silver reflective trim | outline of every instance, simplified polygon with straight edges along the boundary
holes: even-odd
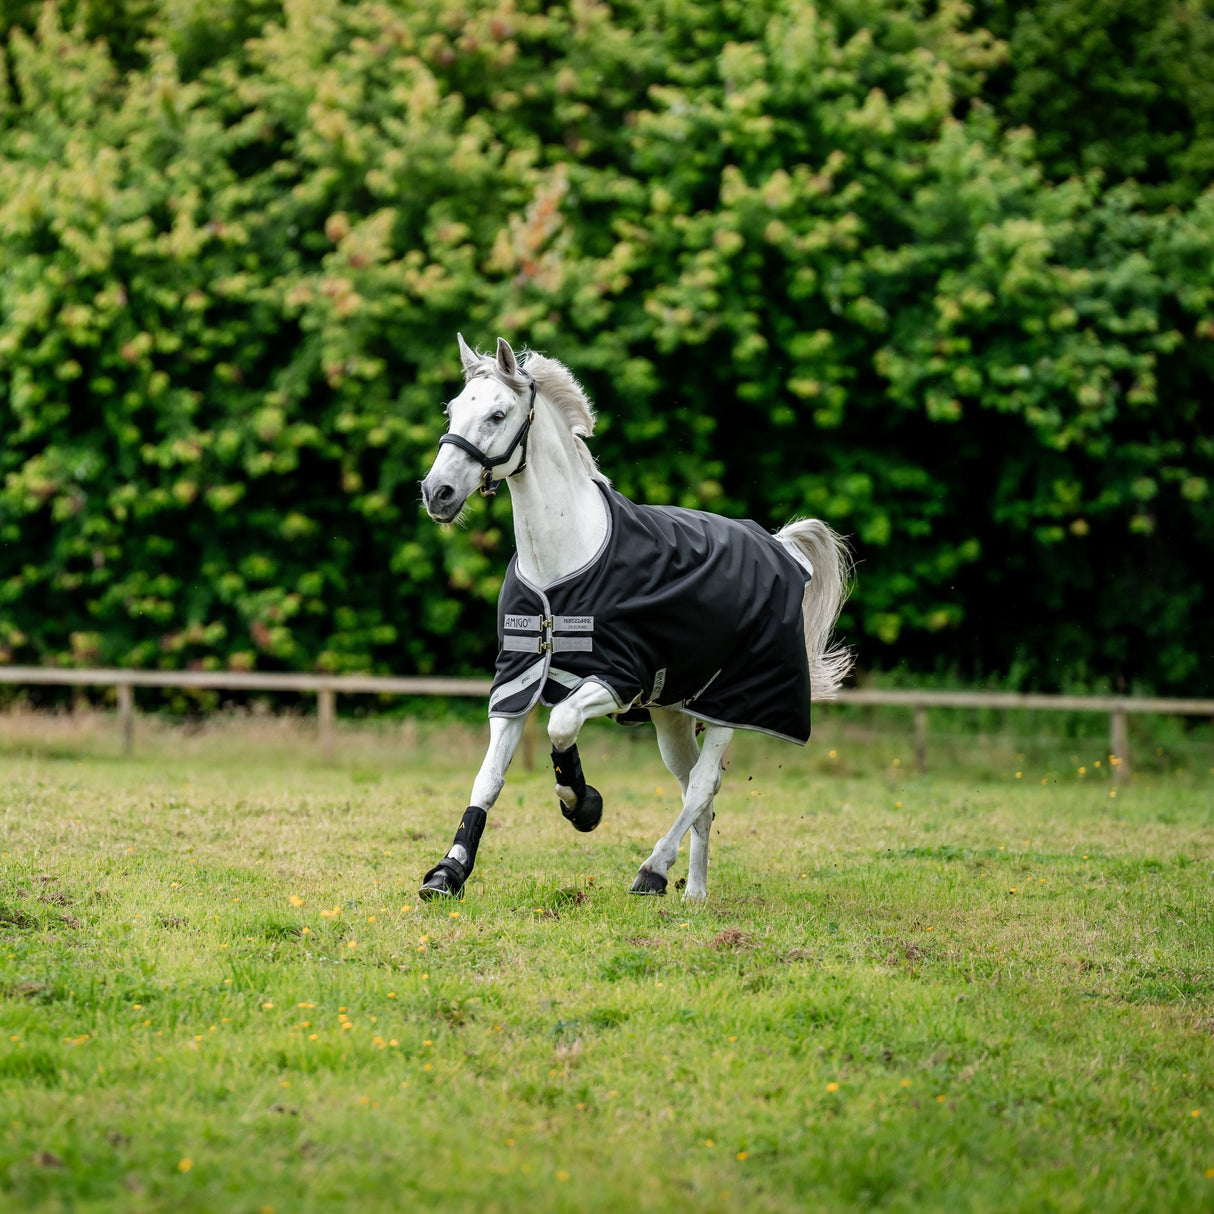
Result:
[[[541,659],[520,675],[496,688],[492,692],[489,708],[491,712],[500,703],[511,698],[535,684],[544,677],[546,659]]]
[[[554,617],[553,624],[555,630],[561,632],[592,632],[594,628],[594,616],[564,616],[558,615]]]
[[[534,653],[540,652],[540,638],[532,636],[523,636],[511,634],[505,634],[502,643],[502,650],[511,652]]]
[[[736,730],[744,730],[763,734],[799,745],[804,746],[807,740],[792,735],[761,727],[736,723],[706,716],[699,712],[692,706],[670,706],[671,710],[684,714],[704,723]]]
[[[554,682],[571,689],[576,689],[585,681],[582,677],[554,666],[550,666],[547,677]]]
[[[537,615],[505,615],[503,623],[504,630],[530,632],[539,632],[541,627],[541,617]]]
[[[553,636],[552,641],[552,649],[554,653],[563,652],[593,652],[593,637],[571,637]]]

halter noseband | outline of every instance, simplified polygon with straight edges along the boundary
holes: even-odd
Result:
[[[507,475],[514,476],[526,467],[526,446],[530,428],[534,420],[535,402],[537,388],[535,380],[528,375],[530,383],[530,398],[528,414],[504,452],[497,456],[489,456],[470,441],[457,434],[446,433],[440,437],[438,445],[451,444],[457,446],[475,459],[483,468],[479,493],[484,497],[494,497],[501,482],[493,477],[493,468],[507,463],[521,443],[522,449],[522,458],[517,468]]]

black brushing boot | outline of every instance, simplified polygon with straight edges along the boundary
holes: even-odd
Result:
[[[553,749],[551,753],[554,771],[558,784],[571,788],[577,799],[576,804],[571,808],[560,802],[561,813],[580,833],[594,830],[601,822],[603,805],[602,798],[598,791],[586,783],[576,743],[564,752]]]
[[[474,867],[478,846],[487,821],[486,810],[473,806],[466,809],[455,835],[454,843],[445,857],[424,876],[419,898],[427,901],[435,898],[459,895]]]

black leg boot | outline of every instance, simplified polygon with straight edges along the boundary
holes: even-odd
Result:
[[[603,805],[602,798],[598,791],[586,783],[576,743],[565,751],[552,750],[551,755],[557,783],[571,788],[578,799],[572,809],[561,802],[560,807],[562,815],[572,823],[578,831],[587,832],[594,830],[601,822]]]
[[[452,846],[446,856],[424,876],[419,896],[423,900],[459,895],[474,867],[478,846],[487,821],[486,810],[473,806],[465,810]]]

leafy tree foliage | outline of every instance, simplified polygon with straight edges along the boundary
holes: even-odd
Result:
[[[12,26],[0,91],[0,655],[12,661],[422,671],[483,667],[493,646],[492,609],[509,546],[508,501],[473,510],[468,528],[443,535],[419,514],[416,490],[442,428],[441,400],[456,388],[455,330],[486,345],[498,333],[562,357],[583,378],[602,412],[596,453],[624,492],[781,523],[791,513],[816,513],[855,538],[861,579],[845,624],[869,664],[949,665],[1053,687],[1070,680],[1199,690],[1210,625],[1214,195],[1192,187],[1193,140],[1151,160],[1148,185],[1102,179],[1100,159],[1066,162],[1081,118],[1067,110],[1038,134],[1021,124],[1026,85],[1001,42],[959,4],[707,0],[420,3],[151,0],[141,9],[47,5]]]
[[[1205,0],[1053,0],[1013,4],[1003,0],[978,0],[975,18],[1008,42],[1009,53],[984,90],[1009,124],[1023,123],[1039,132],[1038,153],[1047,175],[1056,180],[1098,169],[1106,181],[1119,182],[1132,177],[1144,188],[1143,201],[1155,207],[1191,203],[1214,179],[1214,15]]]

